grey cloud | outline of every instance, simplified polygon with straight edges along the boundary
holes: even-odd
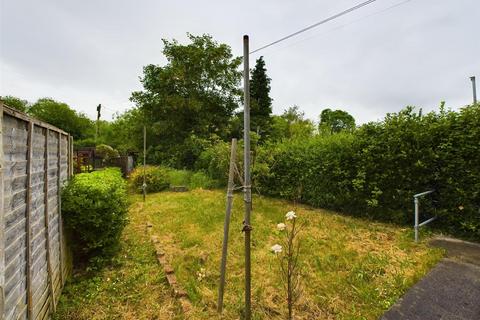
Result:
[[[151,63],[163,63],[161,38],[185,40],[185,33],[210,33],[216,40],[230,44],[236,55],[242,55],[241,41],[243,33],[251,36],[251,47],[255,48],[358,3],[358,0],[318,1],[298,1],[276,0],[235,2],[231,1],[156,1],[152,0],[130,1],[67,1],[1,0],[1,73],[0,94],[13,94],[33,100],[42,96],[51,96],[66,102],[90,115],[94,114],[95,106],[100,102],[114,110],[123,110],[131,104],[127,101],[131,92],[141,87],[138,78],[144,65]],[[360,123],[379,119],[387,112],[396,112],[406,105],[416,105],[428,110],[436,108],[441,100],[446,100],[449,107],[459,107],[471,102],[470,75],[480,76],[480,41],[476,40],[480,15],[480,2],[476,0],[413,0],[405,3],[401,0],[380,0],[368,7],[252,56],[264,55],[272,82],[272,94],[274,101],[274,112],[279,113],[288,106],[297,104],[314,120],[324,107],[337,107],[350,111]],[[386,9],[400,3],[396,8]]]

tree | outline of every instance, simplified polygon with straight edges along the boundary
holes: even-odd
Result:
[[[259,127],[261,136],[269,135],[272,122],[271,116],[272,110],[272,100],[269,95],[271,89],[270,84],[271,80],[266,73],[265,62],[262,56],[257,59],[255,67],[251,73],[250,91],[251,107],[250,111],[251,113],[251,127],[255,132]]]
[[[341,110],[332,110],[327,108],[322,111],[320,116],[319,131],[322,132],[326,131],[332,133],[337,133],[344,130],[349,131],[353,130],[355,127],[355,119],[348,112]]]
[[[305,116],[305,114],[302,110],[301,112],[300,108],[296,105],[293,106],[288,108],[284,110],[283,114],[280,116],[290,123],[293,123],[303,121]]]
[[[0,97],[4,104],[10,107],[22,112],[26,112],[28,108],[28,101],[26,100],[20,99],[20,98],[8,95],[9,96]]]
[[[278,141],[285,139],[298,138],[302,138],[311,137],[314,132],[314,126],[313,122],[309,119],[305,119],[304,112],[300,111],[298,106],[295,105],[285,110],[283,114],[279,116],[273,116],[272,121],[272,129],[271,140]]]
[[[133,108],[116,117],[114,121],[110,123],[108,130],[101,131],[103,141],[107,142],[121,153],[126,153],[132,151],[141,152],[143,149],[143,133],[144,119],[143,114],[139,108]],[[151,127],[148,127],[147,134],[147,142],[151,141]]]
[[[71,134],[76,139],[83,139],[94,136],[94,123],[83,113],[78,113],[72,109],[65,103],[56,101],[50,98],[40,98],[27,112],[32,116],[55,126]]]
[[[185,45],[179,43],[175,40],[163,40],[164,46],[163,52],[168,62],[163,66],[149,64],[144,67],[141,81],[144,87],[143,91],[133,92],[131,99],[140,109],[151,134],[149,143],[155,145],[158,157],[157,161],[177,166],[193,166],[196,155],[187,150],[185,142],[192,136],[200,138],[208,138],[214,134],[224,138],[228,137],[228,124],[233,112],[238,106],[241,91],[239,89],[241,74],[238,69],[241,62],[240,58],[234,58],[228,45],[216,43],[209,35],[196,36],[188,34],[190,43]]]
[[[74,139],[74,146],[79,148],[90,147],[94,147],[98,145],[105,144],[109,145],[114,143],[112,141],[118,141],[125,142],[118,136],[121,132],[113,132],[113,125],[116,121],[112,122],[104,120],[98,120],[98,122],[92,122],[94,126],[93,131],[91,127],[87,133],[87,137],[82,139]],[[96,128],[98,125],[98,133],[99,134],[95,135]]]

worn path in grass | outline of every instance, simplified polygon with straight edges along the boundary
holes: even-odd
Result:
[[[416,320],[453,319],[463,320],[480,319],[480,245],[447,238],[439,238],[431,241],[431,245],[443,248],[447,251],[447,256],[420,281],[383,316],[382,320],[399,320],[403,319]]]

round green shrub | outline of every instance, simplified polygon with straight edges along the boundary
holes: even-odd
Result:
[[[117,158],[120,156],[118,151],[110,146],[105,144],[99,144],[101,145],[97,145],[96,148],[95,152],[96,156],[101,158],[104,160],[108,160],[112,158]]]
[[[142,192],[142,187],[144,179],[144,172],[145,176],[146,188],[147,192],[158,192],[169,188],[170,184],[170,176],[168,170],[164,168],[155,166],[150,166],[146,165],[144,170],[144,166],[139,166],[132,171],[129,178],[129,186],[132,191],[137,192]]]
[[[71,236],[75,259],[80,261],[106,259],[112,255],[118,247],[120,235],[127,222],[127,216],[128,204],[125,181],[122,177],[120,170],[115,168],[109,168],[102,171],[75,175],[62,192],[62,214],[68,231]]]

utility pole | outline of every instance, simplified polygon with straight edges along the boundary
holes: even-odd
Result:
[[[100,103],[97,107],[97,117],[96,126],[95,139],[95,143],[97,142],[97,138],[99,134],[99,122],[101,114],[101,105]]]
[[[470,78],[472,82],[473,96],[473,101],[474,105],[477,104],[476,86],[475,76],[471,76]]]
[[[147,189],[146,180],[146,127],[144,124],[143,131],[143,182],[142,186],[143,198],[144,203],[146,199],[146,187]]]
[[[250,74],[249,65],[249,39],[248,35],[244,35],[243,40],[244,86],[244,202],[245,210],[243,230],[245,233],[245,320],[251,320],[251,237],[251,232],[252,228],[250,224],[250,218],[252,202],[251,197],[250,157],[250,89],[249,78]]]

